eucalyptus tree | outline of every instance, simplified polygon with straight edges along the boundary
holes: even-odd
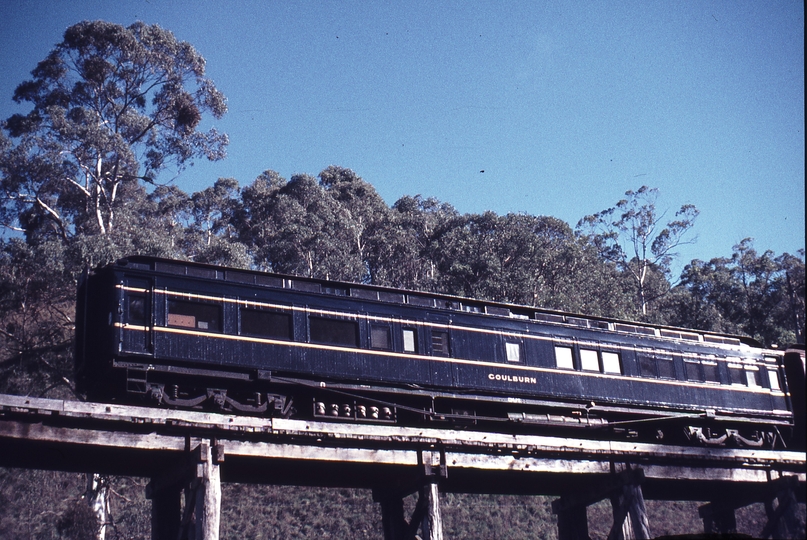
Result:
[[[679,286],[674,289],[664,308],[668,312],[673,324],[709,330],[749,335],[768,345],[785,345],[795,342],[804,343],[805,297],[805,267],[803,250],[796,256],[785,254],[777,257],[770,251],[759,253],[753,246],[751,239],[745,239],[733,247],[732,257],[716,257],[707,262],[694,260],[684,268]]]
[[[805,250],[801,248],[796,256],[786,253],[776,259],[780,269],[780,288],[783,299],[781,303],[781,319],[785,327],[792,329],[796,343],[805,344],[805,329],[806,311],[805,306],[807,282],[805,278]]]
[[[0,243],[0,393],[41,396],[52,395],[72,399],[72,349],[75,291],[71,275],[58,260],[51,265],[41,264],[57,248],[52,241],[33,246],[16,237]]]
[[[433,247],[437,270],[436,287],[454,294],[590,314],[623,317],[629,313],[629,295],[624,289],[625,282],[612,264],[600,259],[588,243],[576,237],[568,224],[556,218],[523,214],[508,214],[500,217],[491,211],[480,214],[458,215],[443,222],[434,235]]]
[[[239,230],[239,237],[252,253],[254,264],[262,269],[284,273],[341,280],[359,281],[365,273],[364,263],[355,251],[357,223],[339,200],[333,197],[314,177],[304,174],[294,175],[288,182],[273,171],[266,171],[251,184],[242,190],[240,211],[236,219]]]
[[[184,255],[198,262],[247,268],[252,265],[246,246],[239,241],[237,228],[234,217],[240,214],[240,191],[237,180],[230,178],[220,178],[212,186],[191,195],[188,200],[188,211],[190,218],[185,232]]]
[[[128,27],[102,21],[84,21],[66,29],[63,39],[32,71],[32,78],[20,84],[13,95],[15,102],[32,104],[31,112],[11,116],[2,124],[8,136],[0,145],[0,170],[3,201],[0,213],[3,225],[29,234],[32,228],[46,228],[66,241],[78,233],[108,235],[114,230],[128,186],[155,182],[167,169],[176,175],[196,158],[223,159],[228,138],[214,128],[200,130],[204,113],[220,119],[226,111],[225,97],[205,75],[205,60],[190,43],[179,41],[168,30],[138,22]]]
[[[668,292],[671,263],[677,255],[676,250],[679,246],[694,242],[694,238],[687,237],[699,213],[696,207],[690,204],[682,205],[672,220],[664,224],[664,213],[659,213],[656,206],[658,189],[643,186],[636,191],[629,190],[625,193],[626,198],[619,201],[615,206],[581,219],[577,225],[577,231],[597,248],[602,258],[612,262],[632,280],[635,286],[641,315],[648,315],[648,305]]]
[[[373,252],[382,247],[388,239],[387,231],[390,225],[390,209],[372,185],[362,179],[351,169],[335,166],[330,166],[319,174],[320,184],[323,188],[338,204],[349,227],[345,232],[350,238],[349,243],[344,247],[360,264],[358,279],[364,282],[374,282],[373,270]]]
[[[442,202],[434,198],[424,198],[420,195],[402,197],[392,205],[389,222],[376,236],[370,264],[371,279],[375,283],[412,289],[431,290],[439,291],[437,266],[441,256],[437,240],[446,224],[460,216],[450,204]]]
[[[575,240],[571,227],[561,220],[550,217],[511,213],[499,218],[492,247],[499,275],[491,284],[496,296],[508,301],[522,304],[549,307],[563,307],[555,305],[556,292],[563,282],[570,281],[573,275],[569,270],[569,251]]]
[[[128,253],[175,254],[172,238],[154,217],[163,201],[145,188],[161,181],[167,172],[174,176],[198,158],[223,159],[228,138],[214,128],[202,129],[205,114],[219,119],[226,111],[225,98],[205,75],[205,60],[194,48],[158,26],[138,22],[128,27],[102,21],[85,21],[67,28],[62,39],[31,72],[32,78],[18,85],[12,98],[18,103],[32,107],[26,114],[15,114],[3,122],[0,137],[0,226],[23,233],[25,241],[17,236],[0,244],[0,325],[3,329],[0,345],[0,391],[66,397],[72,394],[71,346],[76,278],[81,267],[98,265]],[[88,493],[88,500],[102,501],[106,490]]]
[[[763,342],[769,344],[785,345],[794,342],[804,342],[804,262],[802,258],[786,254],[777,258],[770,249],[760,253],[754,248],[752,239],[747,238],[734,246],[731,261],[738,291],[737,301],[743,311],[745,332]]]

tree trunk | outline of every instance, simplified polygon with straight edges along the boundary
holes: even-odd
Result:
[[[107,531],[110,521],[109,488],[107,479],[98,474],[86,474],[87,488],[85,495],[86,499],[96,518],[96,525],[97,525],[95,537],[98,540],[105,540]]]

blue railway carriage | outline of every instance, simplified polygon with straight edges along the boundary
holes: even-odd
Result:
[[[267,414],[347,421],[462,426],[542,433],[570,432],[593,437],[635,437],[666,442],[777,447],[790,444],[797,424],[793,403],[804,399],[804,371],[801,357],[765,349],[747,338],[579,315],[422,292],[287,276],[135,255],[87,273],[79,284],[77,310],[76,371],[79,388],[91,399],[124,401],[141,398],[163,406],[216,408],[252,414]]]

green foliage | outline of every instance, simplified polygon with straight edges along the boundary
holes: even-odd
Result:
[[[619,269],[633,280],[642,316],[647,315],[649,305],[666,294],[670,288],[666,279],[669,273],[671,262],[678,255],[673,251],[679,246],[695,240],[685,240],[685,236],[693,226],[699,212],[692,204],[685,204],[677,211],[673,220],[663,224],[664,214],[659,215],[656,205],[659,190],[643,186],[635,192],[630,190],[625,193],[627,198],[621,200],[613,207],[583,218],[577,223],[578,232],[597,248],[602,258],[617,264]]]
[[[551,512],[551,499],[546,497],[475,494],[450,494],[441,494],[440,501],[444,535],[448,538],[494,538],[503,540],[538,539],[557,539],[557,519]]]
[[[680,285],[675,288],[664,309],[667,313],[672,324],[709,330],[748,335],[767,345],[786,345],[790,343],[804,343],[805,295],[804,251],[800,249],[799,256],[787,254],[777,257],[769,251],[760,254],[754,249],[751,239],[746,239],[734,247],[734,253],[730,258],[720,257],[712,259],[707,263],[694,259],[683,271]]]
[[[0,538],[55,540],[94,540],[96,528],[95,517],[85,499],[86,479],[84,474],[44,471],[32,471],[0,468]],[[151,538],[150,518],[151,510],[150,502],[145,499],[145,480],[125,477],[114,477],[109,480],[115,489],[109,494],[113,520],[108,529],[106,540],[147,540]]]
[[[265,172],[243,190],[241,211],[238,221],[241,241],[250,248],[256,267],[278,272],[342,280],[365,281],[369,279],[368,260],[374,236],[385,221],[388,209],[372,187],[348,169],[330,167],[321,173],[320,182],[308,175],[296,175],[288,182],[273,171]]]
[[[228,484],[223,487],[222,504],[222,540],[241,539],[269,540],[318,538],[349,539],[382,539],[380,508],[373,502],[371,492],[367,490],[344,489],[306,488],[287,486],[255,486],[235,484]]]
[[[0,246],[0,391],[7,393],[72,398],[72,351],[75,281],[62,262],[60,244],[52,242],[33,247],[13,238]]]
[[[393,204],[388,223],[376,234],[376,241],[368,263],[373,283],[411,289],[433,290],[437,287],[436,242],[444,223],[452,221],[459,215],[452,206],[432,198],[425,199],[418,195],[403,197]]]
[[[16,144],[3,137],[0,146],[0,168],[4,197],[0,215],[4,225],[32,234],[46,229],[65,240],[81,232],[108,234],[114,230],[116,215],[126,205],[125,187],[144,181],[153,183],[164,168],[174,167],[178,172],[198,156],[213,160],[223,158],[228,138],[212,129],[204,133],[197,130],[203,114],[208,112],[218,119],[226,112],[225,98],[204,75],[205,61],[189,43],[177,41],[172,34],[156,25],[136,23],[128,27],[102,21],[84,21],[65,30],[64,38],[32,72],[33,78],[18,85],[13,100],[33,104],[28,115],[15,114],[2,125]]]
[[[91,540],[95,538],[97,526],[95,516],[89,506],[81,501],[76,501],[64,511],[57,521],[56,528],[60,538],[75,540]]]

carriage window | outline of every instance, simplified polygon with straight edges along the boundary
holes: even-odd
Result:
[[[602,354],[603,372],[605,373],[622,374],[620,359],[619,354],[614,352],[607,352],[603,351]]]
[[[415,353],[417,352],[416,339],[416,331],[413,329],[407,328],[403,330],[403,346],[404,352]]]
[[[146,299],[145,295],[135,294],[128,295],[127,306],[127,323],[134,325],[145,325],[146,321]]]
[[[387,326],[375,325],[371,325],[371,347],[377,349],[389,350],[392,349],[390,328]]]
[[[556,366],[563,369],[574,369],[572,349],[568,347],[555,346],[555,350]]]
[[[450,357],[449,338],[448,332],[433,330],[431,334],[432,338],[432,354],[436,356]]]
[[[590,371],[600,371],[599,362],[597,351],[593,350],[584,349],[580,349],[581,367],[583,370]]]
[[[672,356],[667,354],[657,354],[656,357],[659,377],[663,378],[676,379],[674,365]]]
[[[639,353],[638,355],[640,375],[646,377],[658,377],[655,358],[650,354],[643,353]]]
[[[770,389],[774,391],[781,391],[781,386],[778,374],[778,371],[772,369],[768,369],[768,373],[770,385]]]
[[[729,372],[730,384],[746,385],[745,377],[743,372],[742,365],[734,364],[729,364],[728,368]]]
[[[686,361],[684,363],[686,379],[692,381],[701,381],[703,380],[702,376],[700,372],[700,364],[696,362]]]
[[[746,368],[745,372],[747,385],[750,387],[757,387],[761,386],[759,378],[759,373],[757,369],[752,369]]]
[[[704,361],[702,365],[705,381],[709,382],[718,383],[720,382],[718,371],[718,366],[716,362],[710,361]]]
[[[521,347],[519,343],[513,342],[506,342],[506,357],[509,362],[521,362]]]
[[[168,313],[167,322],[168,326],[186,328],[190,328],[207,331],[218,332],[222,332],[222,326],[221,307],[217,305],[190,301],[169,299],[168,302]]]
[[[321,317],[309,317],[309,324],[310,340],[314,342],[344,346],[358,346],[358,326],[356,322],[347,320],[320,318]]]
[[[281,339],[292,339],[291,324],[291,318],[290,314],[267,311],[241,308],[241,330],[242,334]]]

